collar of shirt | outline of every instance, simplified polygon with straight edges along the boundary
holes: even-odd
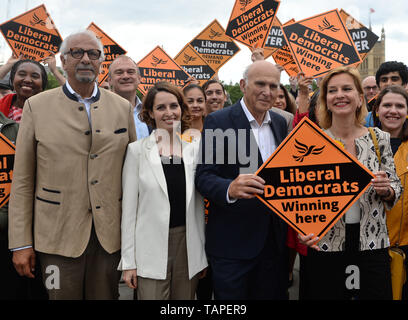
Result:
[[[240,102],[244,112],[252,128],[260,127],[263,125],[272,123],[271,122],[271,120],[269,112],[266,112],[262,125],[260,126],[251,113],[248,109],[243,98],[242,98]]]
[[[96,100],[98,92],[98,88],[96,82],[94,84],[94,89],[92,93],[91,97],[87,98],[83,98],[77,93],[72,88],[67,80],[65,84],[68,91],[78,99],[78,102],[83,103],[85,106],[87,113],[89,122],[91,125],[90,107],[91,103],[92,103]]]
[[[249,121],[252,132],[254,136],[263,161],[265,162],[275,150],[277,146],[276,147],[276,142],[272,130],[270,126],[271,120],[269,112],[266,112],[264,119],[262,124],[260,126],[258,123],[249,111],[245,103],[243,98],[241,104],[244,112]]]
[[[87,98],[83,98],[77,93],[76,93],[70,85],[67,79],[66,82],[66,86],[70,93],[77,97],[79,102],[88,101],[88,100],[92,102],[96,97],[98,92],[97,84],[95,82],[94,85],[94,89],[91,95],[91,97]]]
[[[134,111],[138,113],[140,112],[142,107],[142,103],[139,97],[137,95],[136,97],[136,102],[135,106]]]

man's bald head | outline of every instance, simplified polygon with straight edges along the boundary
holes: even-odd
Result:
[[[115,68],[115,65],[119,63],[117,62],[123,61],[127,61],[134,65],[134,66],[137,71],[139,75],[140,73],[140,72],[136,62],[130,57],[125,55],[121,55],[117,57],[112,61],[112,62],[109,67],[109,74],[110,76]]]
[[[365,97],[367,102],[369,101],[376,96],[379,90],[379,89],[376,83],[376,79],[375,76],[369,76],[365,78],[364,79],[362,82],[363,89]]]
[[[280,72],[278,68],[270,62],[264,61],[257,61],[247,67],[244,73],[243,78],[240,82],[240,86],[241,90],[244,94],[244,102],[248,109],[259,124],[262,123],[266,113],[272,106],[276,99],[280,82]]]
[[[251,74],[256,73],[262,70],[262,71],[266,71],[266,73],[275,74],[273,75],[278,76],[280,82],[280,70],[273,64],[264,60],[258,60],[253,63],[246,68],[243,75],[243,79],[247,82]]]

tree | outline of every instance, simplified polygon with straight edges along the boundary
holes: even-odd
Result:
[[[239,83],[232,84],[232,82],[229,83],[231,84],[227,84],[223,83],[224,87],[227,92],[228,93],[231,104],[235,104],[237,102],[243,97],[243,93],[241,92]]]
[[[55,88],[60,86],[59,82],[57,80],[53,74],[51,73],[47,73],[48,77],[48,82],[45,90],[47,90]]]

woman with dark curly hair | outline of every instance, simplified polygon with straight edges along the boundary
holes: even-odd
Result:
[[[194,182],[196,142],[189,143],[182,141],[180,134],[188,128],[189,113],[182,92],[171,84],[163,82],[151,87],[144,100],[139,118],[155,129],[149,137],[129,144],[123,170],[122,231],[122,258],[118,269],[124,271],[123,279],[130,288],[137,289],[138,300],[187,300],[194,299],[196,289],[200,274],[208,266],[204,248],[204,200],[195,189]]]
[[[10,73],[10,83],[15,92],[0,99],[0,111],[8,118],[17,122],[21,121],[22,112],[25,101],[32,96],[37,94],[45,90],[47,83],[47,74],[44,66],[37,62],[32,60],[19,60],[13,64]]]

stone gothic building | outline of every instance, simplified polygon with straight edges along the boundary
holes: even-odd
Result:
[[[374,75],[379,67],[385,60],[385,31],[383,26],[381,31],[381,35],[376,44],[363,61],[358,68],[361,75],[361,80],[370,75]]]

